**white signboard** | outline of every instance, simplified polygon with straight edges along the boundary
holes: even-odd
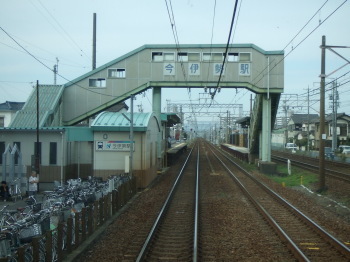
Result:
[[[175,75],[175,63],[164,63],[163,70],[163,74],[166,75]]]
[[[96,151],[118,151],[129,152],[130,150],[130,141],[96,141]],[[133,142],[133,151],[135,151],[134,144],[136,142]]]
[[[213,75],[218,76],[220,75],[222,67],[223,66],[222,63],[214,63],[213,66]],[[222,75],[224,75],[225,71],[225,66],[222,71]]]
[[[200,75],[200,63],[189,63],[188,65],[188,69],[189,75],[198,75],[196,76]]]
[[[251,64],[249,63],[239,63],[239,75],[244,76],[250,76],[251,72]]]

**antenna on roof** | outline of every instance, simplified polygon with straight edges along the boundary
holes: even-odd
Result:
[[[57,81],[58,66],[59,59],[56,57],[56,64],[55,64],[53,69],[54,75],[54,85],[56,85]]]

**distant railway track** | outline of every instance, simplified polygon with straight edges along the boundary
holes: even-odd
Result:
[[[328,233],[313,221],[296,208],[259,181],[236,163],[226,153],[213,147],[213,152],[242,190],[274,229],[280,237],[287,245],[298,261],[349,261],[350,257],[350,250],[342,243]],[[220,152],[221,155],[215,153],[214,151]],[[250,178],[248,182],[247,176]]]
[[[307,170],[311,172],[317,173],[319,172],[318,159],[308,157],[300,156],[296,156],[292,154],[285,153],[279,152],[274,151],[272,155],[272,160],[277,162],[286,163],[289,159],[292,165]],[[350,165],[345,163],[340,163],[332,161],[326,161],[325,175],[345,182],[350,183]]]

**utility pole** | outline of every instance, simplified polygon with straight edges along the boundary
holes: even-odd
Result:
[[[227,109],[226,122],[226,143],[229,143],[229,112]]]
[[[319,187],[318,191],[321,192],[325,190],[325,160],[324,149],[326,136],[325,131],[325,76],[326,78],[325,71],[325,59],[326,41],[326,37],[322,35],[321,56],[321,73],[320,78],[321,76],[320,93],[320,119],[319,142]]]
[[[285,115],[284,119],[285,133],[285,144],[289,142],[288,139],[288,123],[287,118],[288,108],[286,104],[286,100],[284,100],[284,109]]]
[[[96,67],[96,13],[94,13],[93,16],[93,42],[92,59],[92,69],[93,71]]]
[[[36,105],[37,109],[36,119],[36,136],[35,161],[35,170],[37,174],[38,177],[40,173],[40,155],[39,151],[40,147],[39,140],[39,82],[37,79],[36,88],[36,93],[37,101]],[[39,182],[37,185],[37,189],[39,192]]]
[[[308,112],[307,121],[308,119],[307,128],[307,151],[310,151],[310,140],[309,142],[310,134],[310,117],[309,113],[310,115],[309,98],[309,86],[308,88],[308,96],[307,94],[308,100]]]
[[[134,147],[135,145],[133,139],[134,141],[134,111],[133,107],[134,101],[134,96],[133,93],[130,97],[130,106],[131,110],[130,121],[130,148],[129,165],[129,174],[132,179],[133,176],[133,155]]]
[[[337,115],[338,99],[337,84],[335,80],[333,83],[332,106],[332,117],[333,115],[332,124],[332,149],[334,152],[337,148]]]

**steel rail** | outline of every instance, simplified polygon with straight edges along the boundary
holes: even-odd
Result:
[[[253,204],[260,212],[263,216],[268,222],[276,231],[279,236],[282,240],[283,241],[287,243],[287,245],[295,257],[298,261],[305,261],[309,262],[310,261],[298,247],[294,242],[272,217],[259,202],[258,203],[255,199],[246,188],[225,164],[215,152],[210,148],[210,149],[214,155],[218,160],[224,167],[244,193],[250,200]]]
[[[283,204],[287,206],[301,219],[302,219],[317,232],[329,243],[340,252],[344,255],[348,257],[350,257],[350,249],[333,236],[326,231],[320,226],[313,221],[299,210],[267,186],[252,175],[242,167],[236,163],[229,157],[221,151],[217,149],[215,149],[219,152],[230,162],[235,166],[242,172],[250,178],[256,183],[262,186],[263,189],[267,192],[272,195],[279,201]]]
[[[142,247],[136,260],[136,262],[138,262],[142,261],[145,257],[153,238],[154,238],[155,234],[161,223],[161,222],[165,216],[167,210],[170,205],[172,199],[174,195],[176,189],[182,176],[185,169],[190,158],[195,147],[195,145],[191,150],[185,161],[185,162],[180,171],[162,207],[150,231]]]
[[[350,183],[350,175],[337,171],[329,169],[326,168],[325,171],[327,176],[332,177],[336,179]],[[319,167],[311,164],[302,162],[297,160],[291,160],[292,164],[293,165],[312,172],[317,172],[319,171]],[[272,158],[273,159],[280,162],[287,163],[288,159],[288,158],[273,155]]]
[[[199,167],[199,153],[200,155],[199,149],[199,145],[198,147],[197,162],[196,173],[195,200],[195,204],[194,221],[194,225],[193,244],[193,254],[192,261],[198,261],[198,223],[199,203],[199,174],[200,176]]]

